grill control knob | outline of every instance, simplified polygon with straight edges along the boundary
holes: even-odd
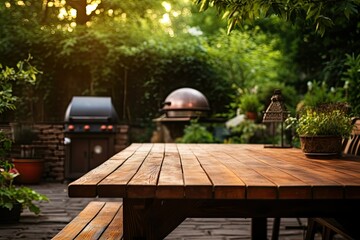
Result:
[[[85,130],[83,131],[89,131],[90,129],[90,125],[84,125],[83,129]]]

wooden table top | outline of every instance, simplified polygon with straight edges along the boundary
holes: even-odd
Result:
[[[309,159],[299,149],[291,148],[264,148],[264,145],[239,144],[186,144],[164,143],[146,143],[142,144],[133,144],[116,154],[101,165],[68,185],[69,197],[96,197],[143,198],[174,199],[303,199],[360,199],[360,161],[353,158],[344,157],[336,159]]]

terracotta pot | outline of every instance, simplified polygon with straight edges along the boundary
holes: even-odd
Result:
[[[324,135],[326,136],[300,136],[301,149],[302,149],[306,156],[314,158],[317,157],[321,157],[340,156],[342,151],[342,137],[340,136],[328,136]]]
[[[257,118],[257,112],[246,112],[246,114],[245,114],[247,119],[252,120],[256,120]]]
[[[44,160],[42,159],[13,159],[14,166],[18,171],[20,175],[15,178],[15,182],[22,184],[38,184],[41,180],[43,172],[44,166]]]

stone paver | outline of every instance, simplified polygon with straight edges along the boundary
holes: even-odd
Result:
[[[50,198],[50,202],[40,204],[42,212],[37,216],[27,211],[23,212],[19,223],[13,224],[6,224],[0,225],[0,240],[15,240],[19,239],[34,240],[50,239],[55,235],[85,207],[89,201],[100,199],[91,198],[69,198],[67,194],[67,183],[40,183],[42,184],[30,186],[39,192],[45,194]],[[250,239],[250,230],[251,228],[250,219],[224,218],[216,219],[188,218],[165,239],[172,240],[178,239],[201,240],[211,240],[216,239],[220,240],[237,239]],[[304,230],[300,229],[284,228],[287,226],[292,226],[299,227],[297,220],[293,218],[282,219],[280,240],[298,240],[303,239]],[[269,237],[271,233],[272,219],[269,219],[268,227]],[[108,201],[121,201],[121,199],[104,199]],[[303,224],[306,224],[306,220],[302,219]]]

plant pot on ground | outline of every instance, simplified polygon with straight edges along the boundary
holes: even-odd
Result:
[[[348,106],[344,103],[328,103],[315,108],[307,108],[301,112],[298,119],[294,118],[288,118],[285,123],[289,126],[295,126],[296,132],[299,136],[300,140],[301,148],[305,155],[312,158],[321,158],[335,156],[341,156],[343,139],[349,137],[353,128],[352,118],[348,113]]]
[[[247,119],[252,120],[256,120],[258,116],[258,114],[262,109],[262,104],[261,104],[257,95],[250,93],[244,93],[240,98],[240,106],[239,104],[240,109],[245,115]]]
[[[21,204],[19,203],[15,203],[11,209],[4,207],[0,207],[0,223],[14,223],[19,221],[22,210]]]
[[[15,153],[12,160],[14,164],[20,175],[14,180],[18,183],[25,184],[36,184],[40,182],[42,177],[44,166],[44,161],[41,155],[41,146],[35,143],[38,139],[37,133],[33,130],[31,126],[23,125],[17,125],[14,129],[14,147],[16,154]]]
[[[31,212],[38,214],[40,213],[40,208],[33,202],[48,201],[50,200],[46,196],[35,191],[31,188],[23,186],[17,186],[13,184],[14,179],[19,176],[19,172],[15,169],[13,164],[6,161],[0,156],[0,223],[11,223],[19,221],[20,215],[23,210],[27,209]]]

